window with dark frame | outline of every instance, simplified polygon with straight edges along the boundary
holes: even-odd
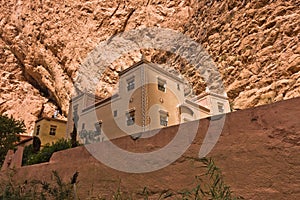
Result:
[[[133,110],[134,111],[130,111],[126,113],[126,118],[127,120],[126,119],[127,125],[128,126],[130,126],[134,124],[135,122],[135,111]]]
[[[164,126],[168,126],[168,113],[166,112],[160,111],[160,125]]]
[[[36,132],[37,137],[38,136],[40,132],[40,125],[37,125]]]
[[[100,122],[96,122],[95,125],[94,123],[96,131],[95,132],[95,136],[101,135],[102,131],[102,121],[98,121]]]
[[[224,111],[224,104],[222,103],[218,103],[218,111],[221,113],[225,112]]]
[[[134,89],[135,85],[135,82],[134,78],[130,78],[132,79],[128,79],[127,82],[127,91],[129,91],[133,89]]]
[[[160,78],[158,78],[158,90],[163,91],[161,92],[166,92],[166,81]]]
[[[117,118],[117,110],[114,110],[113,114],[115,118],[116,116]]]
[[[78,113],[78,104],[73,106],[73,111],[74,113]]]
[[[55,136],[56,134],[56,132],[57,126],[53,125],[50,125],[50,130],[49,135]]]

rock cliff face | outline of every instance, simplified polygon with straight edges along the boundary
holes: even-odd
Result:
[[[285,1],[281,0],[252,0],[236,1],[230,0],[220,1],[212,0],[162,1],[158,0],[132,1],[127,0],[113,1],[104,0],[100,1],[93,0],[84,2],[70,0],[60,1],[40,0],[39,2],[16,0],[0,2],[0,77],[1,81],[0,94],[0,112],[10,114],[18,118],[24,119],[29,132],[33,130],[33,122],[39,117],[52,114],[56,108],[61,111],[61,117],[66,116],[68,104],[72,91],[76,72],[86,56],[98,43],[120,32],[140,27],[150,27],[157,26],[177,30],[191,37],[203,45],[215,61],[224,79],[224,84],[234,108],[245,108],[290,98],[300,95],[300,81],[299,77],[300,63],[300,3],[296,0]],[[157,62],[166,62],[171,66],[178,67],[182,61],[175,58],[169,60],[166,53],[151,51],[148,55],[151,60]],[[104,84],[111,85],[117,83],[115,78],[120,70],[115,64],[103,79]],[[196,74],[182,69],[183,74],[189,77],[196,91],[200,92],[204,88]],[[128,67],[135,58],[131,58],[121,62],[124,68]],[[112,91],[105,89],[100,90],[102,96],[107,96]]]
[[[226,89],[234,107],[239,108],[246,108],[291,98],[295,97],[300,95],[300,81],[299,77],[300,65],[300,14],[300,1],[271,1],[267,0],[247,1],[211,1],[201,1],[197,10],[188,24],[184,26],[184,30],[203,45],[214,59],[223,77]]]

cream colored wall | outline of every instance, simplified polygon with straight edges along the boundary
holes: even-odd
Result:
[[[190,114],[182,112],[180,116],[181,118],[181,123],[183,123],[187,121],[191,121],[203,118],[210,116],[210,113],[202,110],[198,107],[200,106],[194,105],[196,103],[191,104],[191,103],[186,102],[182,105],[186,106],[193,111],[193,115],[191,116]]]
[[[102,121],[102,134],[98,137],[100,137],[100,141],[108,139],[111,139],[119,137],[126,135],[125,134],[117,125],[113,116],[113,111],[110,102],[108,102],[103,105],[96,108],[83,113],[82,113],[80,122],[81,121],[82,122],[78,131],[82,131],[82,123],[86,123],[85,124],[85,129],[95,131],[95,123]],[[120,110],[118,110],[118,114],[120,115]],[[124,122],[125,124],[125,120],[124,118]],[[106,135],[107,137],[104,136]]]
[[[224,106],[224,111],[223,113],[227,113],[231,112],[230,107],[230,105],[228,99],[224,97],[222,98],[217,95],[209,94],[205,96],[197,101],[200,104],[202,104],[202,102],[205,102],[205,106],[209,108],[210,110],[210,115],[215,115],[222,114],[220,111],[219,113],[218,104],[218,103],[222,103]]]
[[[203,106],[204,107],[209,108],[210,107],[210,103],[207,98],[208,97],[205,97],[201,99],[198,101],[198,104]]]
[[[148,126],[148,130],[162,128],[165,126],[160,125],[160,110],[168,113],[168,126],[174,125],[180,123],[180,119],[178,105],[182,104],[184,100],[184,85],[183,81],[178,80],[153,67],[149,67],[145,66],[145,71],[147,79],[147,89],[148,103],[147,107],[148,113],[148,117],[150,122]],[[165,92],[158,90],[158,79],[162,79],[162,80],[166,81],[166,90]],[[180,90],[178,90],[177,85],[178,83]]]
[[[119,89],[120,98],[116,101],[112,102],[112,107],[116,109],[116,111],[117,109],[119,114],[117,118],[115,118],[116,122],[120,129],[127,133],[135,133],[143,131],[142,122],[142,89],[143,85],[142,83],[142,79],[145,75],[143,69],[143,64],[139,66],[138,66],[127,73],[122,75],[120,78]],[[126,121],[126,112],[130,110],[131,109],[135,109],[135,124],[130,126],[127,126]],[[127,89],[127,80],[133,78],[134,76],[135,85],[134,89],[129,91]]]
[[[35,136],[39,137],[41,141],[41,145],[43,146],[48,143],[51,144],[51,143],[56,141],[61,138],[65,138],[66,134],[66,122],[59,121],[54,119],[42,119],[36,123],[34,131],[34,136]],[[50,132],[50,126],[52,125],[57,126],[56,133],[54,136],[49,134]],[[40,128],[39,135],[36,135],[37,127],[39,124],[40,126]]]
[[[211,98],[212,106],[212,110],[214,110],[214,114],[223,114],[219,112],[218,107],[218,103],[222,103],[224,106],[224,112],[222,113],[229,113],[230,111],[230,105],[228,100],[227,99],[223,99],[219,97],[212,96]]]
[[[148,115],[150,118],[149,130],[154,129],[161,128],[165,126],[160,125],[160,112],[158,111],[164,111],[168,113],[168,126],[174,125],[180,123],[178,105],[181,103],[178,99],[176,94],[174,94],[172,90],[170,90],[167,86],[167,88],[166,92],[161,92],[163,91],[158,90],[157,84],[148,84]]]
[[[85,129],[95,131],[95,123],[101,120],[102,122],[102,133],[100,137],[101,142],[103,140],[117,138],[125,135],[128,133],[134,134],[132,133],[142,132],[142,127],[141,96],[141,74],[142,72],[140,67],[131,70],[129,74],[125,74],[120,78],[119,89],[119,97],[110,101],[104,103],[94,109],[91,109],[81,114],[79,122],[79,131],[81,131],[82,123],[85,123]],[[126,114],[130,109],[135,109],[135,124],[127,127]],[[133,78],[134,76],[135,82],[135,87],[133,90],[127,91],[127,80]],[[117,109],[117,116],[115,117],[113,116],[113,112]]]

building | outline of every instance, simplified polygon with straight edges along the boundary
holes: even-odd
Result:
[[[51,144],[52,142],[56,142],[58,140],[62,138],[66,138],[66,126],[67,122],[64,120],[59,119],[55,118],[44,117],[39,119],[35,122],[35,127],[34,129],[33,136],[37,136],[41,141],[41,146],[43,146],[48,143]]]
[[[85,143],[89,143],[111,139],[155,129],[159,129],[168,126],[179,124],[185,122],[223,113],[230,112],[229,103],[227,97],[220,95],[209,93],[208,92],[203,95],[192,98],[188,97],[185,83],[183,79],[168,72],[155,64],[143,60],[120,72],[119,77],[119,92],[116,94],[106,99],[101,99],[90,94],[86,93],[82,93],[72,99],[70,103],[69,113],[68,117],[67,134],[71,133],[73,129],[73,119],[74,119],[81,142]]]
[[[31,136],[30,136],[23,134],[17,134],[17,137],[19,137],[19,141],[15,143],[15,149],[17,150],[9,149],[7,153],[5,159],[1,168],[1,171],[5,171],[3,170],[18,168],[22,166],[23,151],[24,151],[25,146],[27,146],[33,143],[34,138]]]

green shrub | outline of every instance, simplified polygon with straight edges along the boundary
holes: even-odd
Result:
[[[239,196],[234,196],[229,186],[225,184],[221,171],[215,164],[212,158],[203,158],[199,159],[191,158],[189,159],[202,163],[202,167],[206,169],[206,172],[202,174],[195,177],[197,182],[197,185],[191,190],[185,190],[178,192],[183,200],[187,200],[191,199],[198,200],[206,199],[217,200],[239,200],[244,199],[243,197]]]
[[[0,115],[0,169],[4,161],[6,155],[9,149],[14,149],[15,145],[15,143],[19,141],[19,137],[17,135],[25,132],[26,129],[23,121],[17,120],[11,117],[9,117],[6,115]]]
[[[24,164],[22,165],[29,165],[41,163],[45,162],[49,162],[50,159],[53,153],[59,151],[71,148],[72,147],[71,142],[70,140],[67,140],[63,138],[61,140],[60,138],[57,142],[50,144],[52,145],[46,144],[39,152],[35,153],[34,150],[33,145],[26,146],[24,150],[22,163]]]

